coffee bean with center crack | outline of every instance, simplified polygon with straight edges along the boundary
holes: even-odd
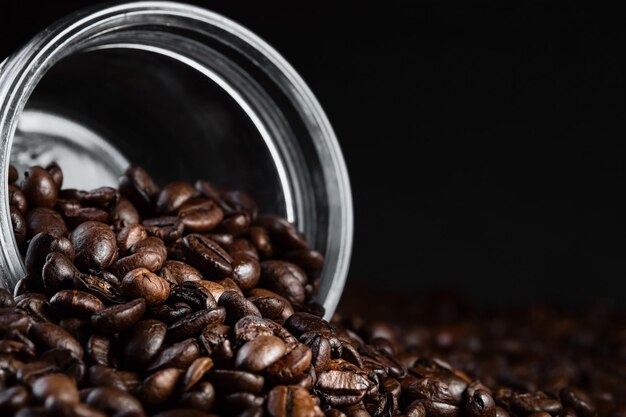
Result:
[[[153,359],[160,350],[164,342],[167,330],[167,326],[161,321],[148,319],[137,322],[128,332],[128,337],[122,347],[123,356],[126,364],[133,368],[141,368]]]
[[[120,289],[124,295],[130,298],[135,298],[140,297],[144,299],[147,306],[158,305],[166,301],[170,294],[170,286],[167,281],[145,268],[138,268],[127,273],[123,278]]]
[[[233,260],[227,252],[216,243],[202,235],[196,234],[191,234],[184,237],[183,242],[183,252],[191,264],[210,277],[220,278],[228,276],[232,274],[233,270],[232,264]]]
[[[285,344],[281,339],[275,336],[259,336],[259,337],[244,344],[239,350],[235,358],[235,365],[236,369],[253,372],[260,372],[280,359],[285,354]]]
[[[117,305],[106,308],[95,314],[91,318],[92,325],[97,332],[104,334],[111,334],[120,332],[128,329],[138,321],[144,314],[146,307],[145,299],[139,298],[126,303]]]
[[[290,386],[280,385],[275,387],[268,393],[267,408],[269,415],[273,417],[314,417],[316,404],[310,394],[303,388],[296,386]]]
[[[104,303],[94,295],[80,290],[62,290],[55,294],[50,300],[50,304],[58,310],[67,315],[85,318],[89,318],[93,314],[97,313],[105,308]]]
[[[112,230],[104,223],[88,221],[79,225],[71,234],[71,240],[76,252],[76,264],[82,271],[93,270],[98,271],[104,269],[116,260],[118,252],[116,238]]]
[[[50,173],[40,166],[33,166],[24,172],[24,179],[21,187],[31,207],[43,207],[52,208],[54,205],[58,196],[58,189],[56,184]]]

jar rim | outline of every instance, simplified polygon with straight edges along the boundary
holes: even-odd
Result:
[[[353,212],[351,190],[347,170],[338,141],[327,117],[313,93],[292,66],[270,45],[245,27],[215,12],[199,7],[182,3],[163,1],[139,1],[110,6],[97,6],[78,11],[65,17],[37,35],[17,52],[0,64],[0,149],[2,181],[7,181],[12,140],[16,130],[18,120],[34,88],[47,71],[59,60],[74,52],[67,52],[74,47],[80,52],[80,42],[114,28],[105,28],[105,22],[122,20],[129,22],[138,17],[150,18],[157,22],[159,17],[165,16],[184,19],[228,33],[267,60],[257,64],[271,66],[278,70],[299,110],[316,132],[318,152],[324,152],[329,162],[328,172],[323,173],[327,177],[332,175],[333,187],[338,199],[330,210],[329,228],[334,228],[335,240],[327,244],[327,249],[332,255],[332,281],[322,298],[328,316],[334,311],[342,292],[347,275],[352,248],[353,230]],[[14,284],[17,277],[23,276],[25,272],[13,234],[11,226],[7,187],[0,187],[0,262],[1,274],[7,272],[8,276],[0,276],[0,284]]]

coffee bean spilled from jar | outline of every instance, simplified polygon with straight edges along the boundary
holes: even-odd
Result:
[[[31,168],[20,178],[14,167],[9,171],[11,219],[28,275],[18,282],[13,295],[0,289],[0,416],[137,417],[270,416],[274,417],[335,416],[486,417],[591,417],[599,413],[586,392],[568,387],[557,393],[489,387],[443,361],[430,357],[402,356],[392,334],[383,330],[367,335],[367,325],[352,330],[322,319],[323,308],[314,302],[324,257],[311,248],[293,225],[278,216],[259,213],[254,199],[238,190],[216,188],[206,181],[169,183],[160,188],[142,167],[130,167],[120,179],[118,189],[104,187],[89,191],[62,188],[63,173],[57,164]],[[617,407],[609,411],[619,417],[626,409]]]

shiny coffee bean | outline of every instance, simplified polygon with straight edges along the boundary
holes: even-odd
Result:
[[[64,177],[63,172],[61,168],[58,164],[59,163],[52,161],[54,162],[49,163],[45,168],[51,176],[54,181],[55,185],[56,183],[57,190],[61,190],[63,183]]]
[[[294,349],[285,355],[267,368],[266,372],[270,381],[277,383],[288,383],[292,381],[297,377],[303,374],[310,365],[312,360],[312,352],[305,344],[300,344]]]
[[[28,273],[37,276],[41,276],[43,266],[46,260],[47,255],[52,252],[57,252],[63,254],[72,263],[75,257],[75,252],[70,240],[63,236],[60,236],[49,233],[39,233],[32,238],[28,246],[25,258],[25,266]]]
[[[191,338],[174,344],[162,349],[146,367],[146,371],[151,372],[159,369],[168,368],[172,368],[187,369],[200,355],[200,349],[195,339]]]
[[[261,315],[255,305],[237,292],[228,290],[224,292],[219,299],[218,305],[225,308],[226,312],[226,324],[233,324],[243,317],[251,315],[260,317]]]
[[[166,368],[155,372],[148,376],[143,382],[137,393],[138,396],[146,407],[153,408],[161,406],[167,402],[173,397],[179,381],[182,377],[183,373],[182,369],[172,368]]]
[[[232,255],[232,261],[233,273],[231,277],[242,290],[246,291],[256,287],[260,279],[261,270],[259,262],[254,258],[245,253],[236,253]]]
[[[184,228],[184,224],[176,216],[163,216],[161,217],[156,217],[143,220],[142,223],[148,235],[157,237],[166,242],[173,242],[180,238],[183,234]]]
[[[286,220],[275,215],[266,214],[258,217],[257,224],[267,230],[272,240],[272,242],[280,246],[284,249],[308,249],[308,244],[301,233],[297,230],[295,226]]]
[[[313,416],[316,404],[310,394],[303,388],[296,386],[290,386],[280,385],[275,387],[268,393],[267,408],[270,416],[275,417],[297,417],[309,415]]]
[[[31,207],[43,207],[50,208],[54,206],[58,195],[58,187],[50,173],[40,166],[33,166],[24,172],[24,179],[21,188]]]
[[[99,387],[90,391],[85,401],[89,405],[110,415],[125,415],[122,413],[127,413],[127,415],[133,415],[138,417],[145,416],[144,408],[139,401],[132,395],[124,391],[110,387]]]
[[[280,338],[273,336],[259,336],[259,337],[244,344],[239,350],[235,358],[235,367],[240,370],[252,372],[260,372],[280,359],[285,354],[285,344]]]
[[[147,238],[148,235],[144,228],[139,224],[131,224],[123,226],[117,233],[116,238],[117,245],[120,252],[125,252],[129,250],[135,244]]]
[[[82,207],[75,210],[64,212],[62,214],[69,229],[74,229],[84,222],[98,222],[102,223],[106,221],[109,214],[104,210],[98,208],[92,207]]]
[[[143,168],[136,166],[130,166],[119,179],[119,192],[133,204],[140,212],[147,213],[152,212],[152,207],[160,190],[152,178]]]
[[[183,252],[190,263],[205,274],[210,278],[221,278],[231,275],[233,271],[232,263],[233,261],[229,254],[216,243],[202,235],[196,234],[189,234],[183,240]]]
[[[46,349],[68,349],[76,358],[82,358],[83,354],[83,350],[78,340],[65,330],[56,324],[48,322],[39,322],[32,325],[29,331],[29,335],[35,343]]]
[[[268,258],[273,257],[274,251],[270,238],[269,234],[264,228],[256,226],[250,227],[250,239],[253,244],[257,250],[263,257]]]
[[[139,298],[124,304],[115,305],[107,308],[95,314],[90,319],[95,331],[104,334],[111,334],[120,332],[128,329],[136,323],[144,314],[146,307],[145,299]]]
[[[20,188],[10,184],[8,191],[9,197],[9,206],[15,207],[22,215],[25,215],[27,211],[28,205],[26,197]]]
[[[151,306],[161,304],[166,301],[170,294],[170,286],[167,281],[145,268],[138,268],[127,273],[124,277],[121,284],[120,290],[127,298],[136,298],[140,297],[144,299],[147,306]]]
[[[56,293],[50,300],[50,304],[57,310],[65,315],[85,318],[89,318],[93,314],[97,313],[105,308],[104,303],[94,295],[83,291],[75,290],[63,290]]]
[[[196,281],[202,279],[202,275],[197,269],[186,263],[173,260],[166,261],[158,272],[159,275],[173,285],[179,285],[186,281]]]
[[[212,359],[208,357],[200,357],[195,360],[189,367],[183,376],[181,382],[182,391],[185,392],[191,389],[195,384],[199,382],[202,377],[212,368],[214,363]]]
[[[90,270],[94,270],[98,271],[104,269],[116,260],[118,252],[115,235],[109,227],[105,223],[89,221],[81,224],[71,232],[71,240],[76,252],[76,257],[75,261],[78,268],[84,271]]]
[[[268,289],[273,291],[286,298],[291,302],[301,304],[305,302],[306,298],[304,290],[304,286],[307,281],[306,273],[296,265],[292,263],[284,261],[278,261],[273,260],[261,262],[261,284]]]
[[[128,337],[122,347],[122,353],[126,364],[132,368],[141,368],[153,359],[160,350],[164,342],[167,330],[167,326],[162,321],[150,320],[141,320],[128,330]]]
[[[30,239],[38,233],[45,232],[59,236],[67,236],[68,234],[67,228],[63,219],[59,213],[49,208],[38,207],[28,211],[25,217],[27,229],[26,239]]]
[[[216,232],[221,233],[232,234],[230,235],[238,236],[248,232],[251,223],[251,219],[249,214],[245,212],[232,212],[225,215],[223,219],[215,229]]]
[[[24,242],[27,236],[27,225],[26,221],[19,210],[16,207],[12,206],[10,208],[10,214],[11,224],[16,243],[20,245]]]
[[[199,334],[205,327],[211,324],[220,324],[224,322],[226,315],[226,310],[222,307],[217,307],[211,310],[200,310],[181,319],[168,327],[168,338],[175,341]]]
[[[113,226],[114,230],[120,230],[125,227],[134,224],[138,224],[140,221],[140,216],[135,207],[127,198],[120,197],[115,207],[109,212],[108,222]]]
[[[211,200],[199,200],[201,201],[193,202],[189,201],[181,207],[178,212],[178,217],[184,225],[186,231],[193,233],[205,233],[214,229],[224,218],[224,214],[221,208]]]
[[[168,184],[161,189],[156,201],[156,212],[159,214],[169,214],[176,211],[186,202],[197,195],[197,192],[191,184],[180,181],[176,181]]]
[[[209,382],[202,381],[195,385],[192,390],[183,393],[178,403],[182,407],[197,410],[209,410],[212,408],[215,401],[216,394],[213,385]]]
[[[241,392],[256,394],[258,394],[262,391],[264,384],[264,377],[254,373],[239,370],[221,369],[212,369],[208,375],[208,379],[217,387],[226,394]]]

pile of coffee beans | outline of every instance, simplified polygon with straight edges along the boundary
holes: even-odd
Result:
[[[206,181],[169,183],[160,188],[142,167],[130,167],[121,178],[117,189],[105,187],[89,191],[62,188],[63,173],[56,163],[46,167],[30,167],[21,179],[14,168],[9,173],[10,205],[15,237],[24,258],[27,274],[17,285],[13,294],[0,289],[0,416],[144,417],[270,416],[274,417],[403,416],[412,417],[561,417],[624,416],[626,409],[617,397],[596,406],[598,400],[576,387],[555,385],[559,392],[541,391],[539,386],[505,382],[499,378],[478,381],[479,370],[461,367],[462,356],[450,364],[428,350],[420,351],[419,333],[411,338],[386,323],[338,317],[331,324],[323,319],[323,308],[314,302],[324,257],[313,249],[291,223],[275,215],[258,213],[256,202],[244,191],[216,188]],[[614,372],[624,380],[623,360]],[[469,346],[473,335],[461,333]]]

